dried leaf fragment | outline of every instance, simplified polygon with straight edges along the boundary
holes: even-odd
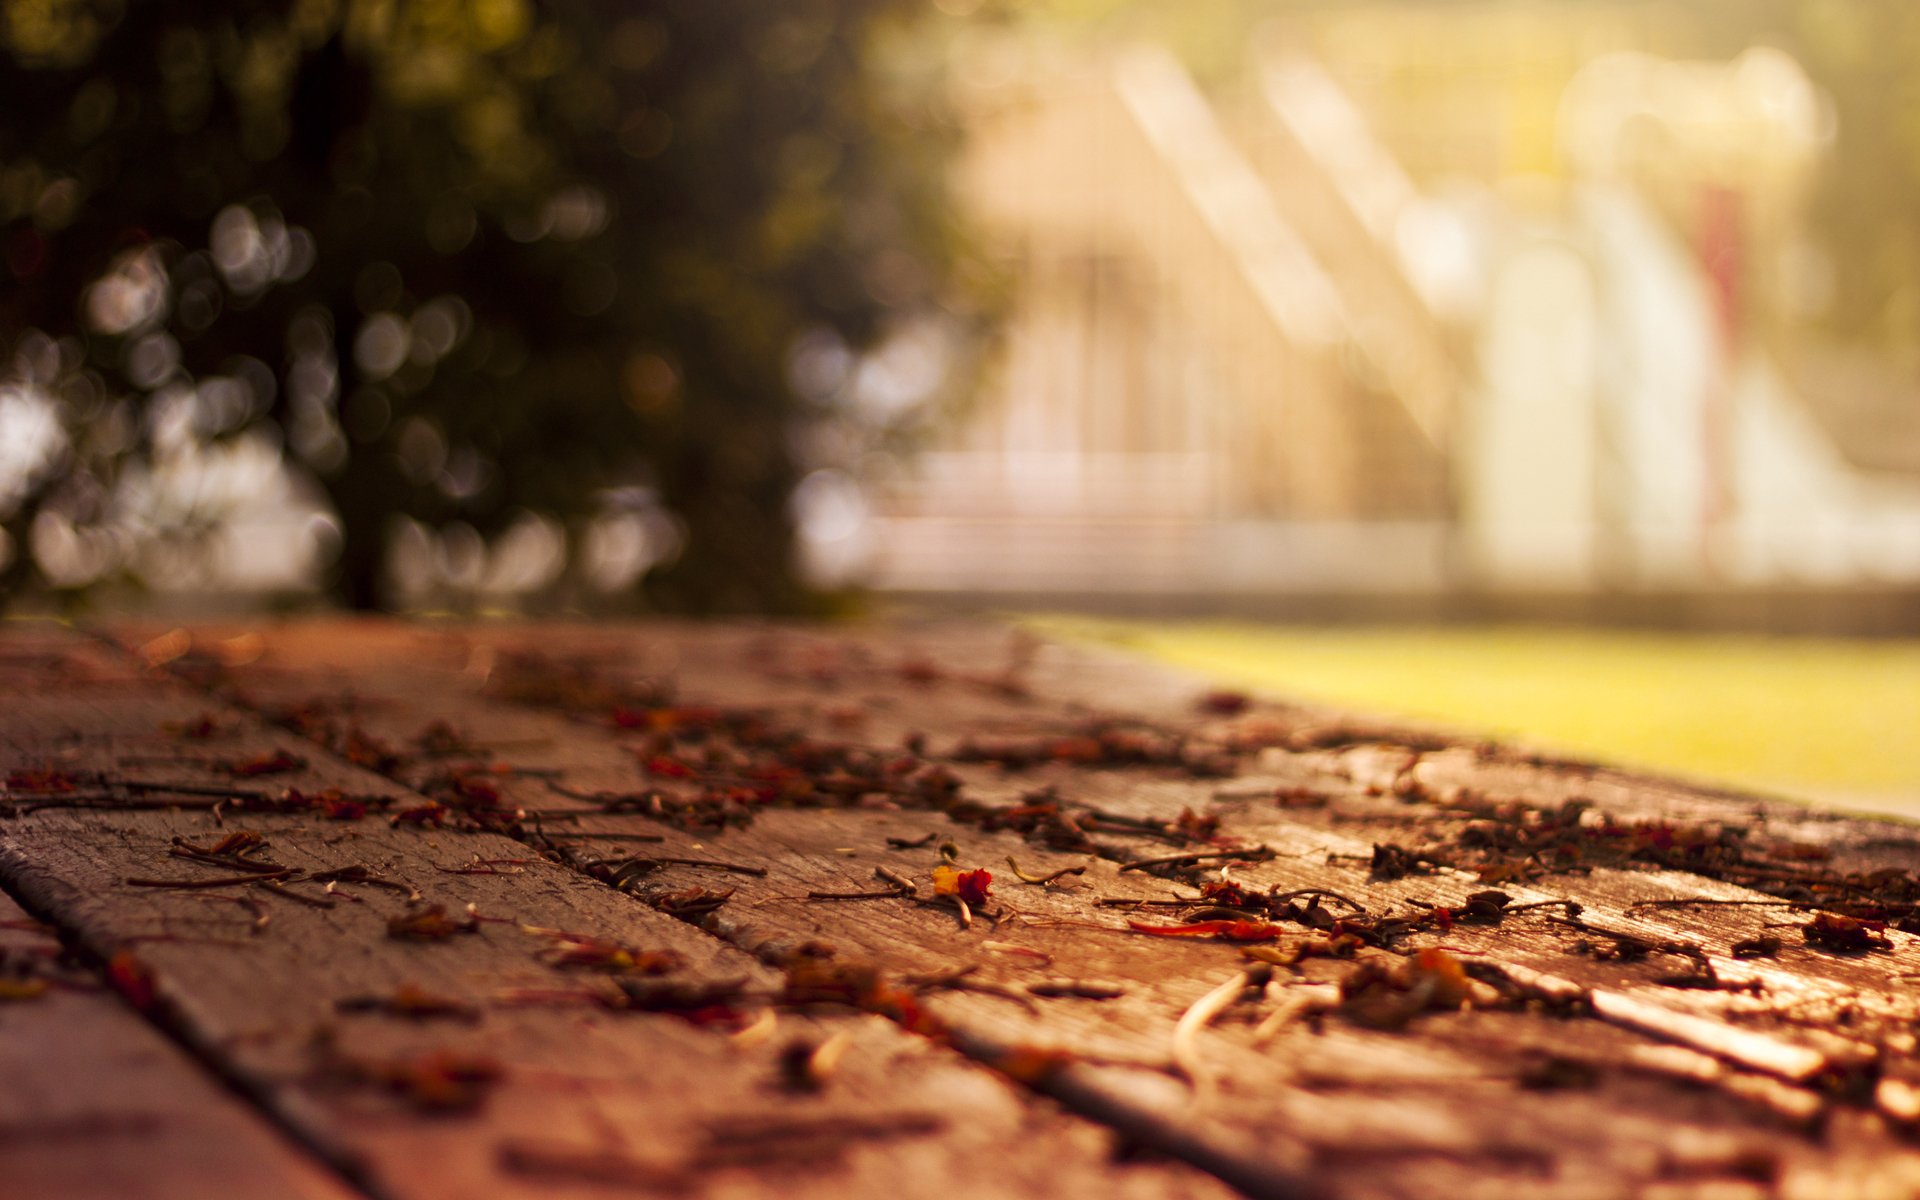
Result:
[[[1376,958],[1362,963],[1341,983],[1340,1013],[1356,1023],[1379,1029],[1399,1030],[1422,1012],[1457,1009],[1475,997],[1475,986],[1458,959],[1439,948],[1426,948],[1392,969]]]
[[[478,930],[479,922],[471,918],[451,918],[442,905],[435,905],[420,911],[390,918],[387,926],[389,938],[426,941],[444,940],[460,934],[471,934]]]
[[[1771,934],[1762,934],[1757,936],[1734,943],[1731,948],[1732,957],[1743,959],[1776,957],[1783,944],[1779,937]]]
[[[719,909],[735,894],[736,889],[713,889],[697,886],[654,895],[648,899],[654,906],[676,918],[696,922]]]
[[[1251,946],[1241,950],[1242,956],[1251,960],[1291,967],[1308,958],[1351,959],[1365,943],[1359,936],[1349,933],[1340,933],[1329,937],[1304,939],[1284,946]]]
[[[280,748],[246,759],[229,761],[218,764],[221,770],[236,778],[251,778],[302,770],[307,766],[307,761]]]
[[[399,1095],[418,1111],[447,1114],[469,1112],[479,1107],[489,1089],[501,1076],[503,1068],[492,1058],[448,1050],[436,1050],[412,1057],[358,1064],[357,1073]]]
[[[268,844],[266,838],[257,832],[238,829],[211,846],[201,846],[176,837],[174,844],[177,848],[194,854],[217,857],[229,857],[243,855],[249,851],[263,848]]]
[[[1807,943],[1834,953],[1847,954],[1862,954],[1872,950],[1891,950],[1891,942],[1884,936],[1885,922],[1860,920],[1832,913],[1821,912],[1801,929]]]
[[[1134,932],[1163,937],[1211,938],[1240,942],[1259,942],[1276,940],[1285,932],[1281,926],[1265,922],[1242,920],[1209,920],[1183,925],[1156,925],[1130,920],[1128,925]]]
[[[442,803],[430,801],[424,804],[401,810],[390,817],[390,823],[396,827],[403,825],[439,828],[443,827],[450,810]]]
[[[933,889],[936,896],[954,896],[972,906],[983,906],[988,900],[992,875],[985,869],[962,871],[950,866],[942,865],[933,869],[932,874]]]
[[[553,942],[543,957],[551,965],[559,968],[596,970],[618,975],[650,976],[670,973],[684,966],[684,957],[671,950],[641,950],[589,935],[557,931],[539,931]]]

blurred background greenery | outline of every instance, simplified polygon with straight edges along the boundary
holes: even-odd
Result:
[[[320,586],[351,607],[395,602],[396,568],[417,596],[606,596],[643,590],[653,604],[695,610],[798,609],[809,595],[791,568],[788,501],[806,463],[803,443],[839,433],[834,374],[908,324],[931,319],[958,343],[980,325],[980,289],[964,276],[941,168],[957,133],[929,59],[889,47],[923,31],[922,5],[906,0],[661,3],[501,0],[322,0],[149,4],[99,0],[8,0],[0,6],[0,212],[6,267],[0,326],[12,368],[0,407],[0,547],[7,595],[143,587],[199,592]],[[788,366],[797,347],[812,351],[814,387],[795,387]]]
[[[1911,732],[1920,720],[1920,642],[1692,634],[1537,626],[1447,627],[1303,627],[1228,621],[1142,621],[1055,614],[1024,619],[1038,633],[1145,653],[1231,686],[1513,739],[1531,747],[1708,782],[1729,783],[1851,810],[1920,815],[1920,742]]]
[[[1920,798],[1910,744],[1920,573],[1920,11],[1878,0],[893,0],[179,0],[0,0],[0,599],[10,611],[343,605],[415,611],[853,611],[863,597],[1181,619],[1047,626],[1133,645],[1240,683],[1522,734],[1575,750],[1865,803]],[[1310,625],[1192,625],[1204,612]]]

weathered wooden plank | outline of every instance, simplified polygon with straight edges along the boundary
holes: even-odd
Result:
[[[63,962],[60,942],[0,893],[0,1127],[0,1175],[6,1195],[23,1200],[117,1200],[134,1195],[160,1200],[196,1200],[215,1195],[276,1196],[297,1200],[342,1200],[359,1194],[264,1120],[135,1013],[92,972]]]
[[[1154,839],[1103,831],[1108,858],[1048,854],[1016,835],[873,798],[820,811],[762,811],[748,828],[692,832],[629,815],[584,817],[577,829],[662,836],[658,857],[716,856],[764,866],[706,926],[737,945],[776,955],[818,938],[902,976],[973,966],[968,982],[1012,992],[1065,975],[1124,982],[1122,998],[1018,1001],[999,994],[942,994],[936,1009],[958,1039],[988,1058],[1016,1044],[1065,1050],[1078,1065],[1049,1079],[1068,1101],[1107,1120],[1154,1125],[1177,1149],[1240,1181],[1301,1173],[1349,1194],[1623,1194],[1658,1186],[1776,1187],[1784,1194],[1905,1194],[1916,1178],[1898,1095],[1872,1083],[1912,1077],[1911,1006],[1897,982],[1911,941],[1895,933],[1893,959],[1790,952],[1776,964],[1731,959],[1734,908],[1707,919],[1630,909],[1638,899],[1757,897],[1698,877],[1611,870],[1501,885],[1514,905],[1574,897],[1588,906],[1580,928],[1554,922],[1547,908],[1481,925],[1468,920],[1404,939],[1403,950],[1438,943],[1550,1006],[1570,999],[1591,1016],[1572,1020],[1524,1010],[1422,1014],[1406,1033],[1296,1020],[1261,1050],[1237,1005],[1188,1058],[1209,1080],[1199,1095],[1165,1073],[1177,1018],[1242,965],[1230,948],[1139,936],[1099,896],[1170,897],[1176,886],[1119,869],[1118,859],[1177,850]],[[1168,823],[1184,809],[1222,821],[1217,835],[1270,846],[1273,857],[1231,866],[1252,891],[1333,888],[1376,915],[1414,916],[1463,903],[1486,884],[1450,868],[1398,879],[1374,878],[1370,840],[1450,820],[1443,786],[1485,788],[1520,771],[1531,804],[1551,806],[1540,777],[1612,784],[1593,799],[1627,819],[1659,812],[1753,812],[1756,802],[1618,775],[1448,748],[1448,738],[1285,708],[1195,722],[1190,697],[1156,673],[1134,688],[1111,662],[1044,650],[1010,674],[1003,635],[951,630],[851,639],[682,627],[449,630],[315,625],[269,633],[255,662],[227,673],[261,709],[286,709],[349,688],[362,698],[352,722],[391,743],[436,715],[519,766],[557,770],[571,793],[636,793],[679,785],[636,768],[659,747],[610,720],[619,697],[670,674],[682,703],[754,706],[809,734],[955,759],[971,740],[1083,734],[1091,700],[1182,728],[1198,751],[1260,736],[1229,782],[1194,777],[1194,771],[1046,761],[1023,771],[948,761],[971,798],[1003,808],[1044,787],[1071,805]],[[927,879],[937,852],[892,846],[927,834],[956,841],[963,865],[992,867],[1004,922],[962,931],[951,912],[902,900],[810,901],[806,893],[873,890],[876,865]],[[1251,1020],[1351,974],[1350,965],[1309,959]],[[533,648],[587,667],[546,667],[542,688],[499,687],[503,664]],[[591,808],[525,776],[501,781],[508,798],[529,808]],[[1079,864],[1085,873],[1048,889],[1020,886],[998,868],[1012,854],[1031,872]],[[1654,943],[1701,941],[1700,954],[1601,955],[1616,934]],[[1678,965],[1760,988],[1760,994],[1666,985]],[[662,864],[654,878],[680,888],[701,869]],[[1856,1004],[1856,1028],[1824,1015],[1846,995]],[[1466,773],[1465,783],[1423,777],[1442,761]],[[400,762],[394,772],[419,782],[429,764]],[[1827,1140],[1779,1132],[1825,1126]]]
[[[49,632],[7,641],[39,661],[35,703],[0,720],[0,764],[9,773],[8,817],[0,819],[0,877],[104,960],[119,955],[151,1013],[375,1193],[397,1197],[599,1194],[612,1190],[742,1196],[968,1191],[996,1195],[1109,1192],[1131,1197],[1219,1196],[1218,1184],[1174,1163],[1113,1163],[1105,1130],[1065,1116],[988,1072],[873,1015],[792,1011],[734,1034],[728,1012],[689,1013],[721,1024],[705,1026],[667,1012],[606,1010],[573,997],[615,988],[614,974],[557,962],[562,951],[593,959],[599,947],[527,930],[568,930],[673,958],[660,976],[626,975],[650,1004],[664,1002],[654,985],[727,986],[742,1020],[778,994],[778,977],[743,952],[498,835],[439,830],[386,819],[428,801],[311,745],[152,676],[120,652]],[[264,858],[295,873],[208,889],[147,888],[128,881],[233,879],[250,871],[190,855],[241,829],[265,836]],[[329,821],[322,810],[274,812],[289,785],[302,793],[376,797],[371,816]],[[495,922],[428,941],[390,936],[392,923],[437,907],[459,925],[469,907]],[[452,1016],[400,1016],[372,1006],[426,994],[457,1007]],[[796,1045],[818,1047],[835,1063],[813,1092],[796,1073]],[[313,875],[357,867],[394,888],[345,881],[323,890]],[[158,786],[251,792],[220,811],[189,806],[214,797]],[[97,794],[117,808],[66,807]],[[281,754],[288,769],[260,775]],[[163,800],[179,808],[128,808]]]

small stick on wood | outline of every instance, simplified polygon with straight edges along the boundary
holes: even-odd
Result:
[[[1252,1041],[1255,1046],[1263,1046],[1294,1020],[1318,1007],[1337,1002],[1337,997],[1331,1001],[1315,991],[1308,991],[1308,994],[1287,996],[1279,1003],[1274,1012],[1262,1021],[1253,1031]]]
[[[128,878],[123,881],[129,886],[155,888],[190,889],[214,888],[253,883],[261,883],[294,877],[299,873],[288,868],[264,874],[259,873],[203,879],[181,880],[142,878]]]
[[[805,894],[805,899],[817,901],[852,901],[878,899],[895,899],[902,898],[911,893],[895,887],[880,891],[835,892],[811,891]]]
[[[1084,874],[1086,868],[1082,866],[1063,868],[1041,876],[1028,875],[1010,854],[1006,860],[1016,877],[1029,885],[1045,886],[1065,876],[1076,876]]]
[[[910,879],[884,866],[875,868],[875,876],[903,890],[903,894],[910,894],[917,891],[917,885]]]
[[[1300,897],[1318,897],[1332,900],[1341,903],[1356,912],[1366,912],[1365,906],[1340,893],[1326,889],[1309,887],[1283,892],[1270,892],[1268,898],[1270,902],[1279,903]]]
[[[1122,873],[1159,866],[1180,866],[1212,861],[1268,861],[1276,855],[1270,847],[1263,845],[1247,849],[1188,853],[1136,860],[1121,865],[1117,870]]]
[[[184,800],[136,799],[125,795],[109,794],[76,794],[60,797],[37,798],[30,801],[8,801],[8,811],[15,815],[27,815],[50,809],[68,809],[118,811],[210,810],[217,813],[220,807],[227,802],[200,799]]]
[[[409,903],[418,902],[422,897],[417,889],[402,882],[389,880],[379,877],[363,865],[355,864],[346,867],[309,874],[305,879],[310,882],[331,884],[338,883],[350,883],[377,887],[396,892],[406,897]]]
[[[1628,905],[1625,911],[1631,912],[1637,909],[1661,909],[1706,906],[1733,907],[1738,906],[1803,908],[1817,908],[1822,906],[1817,902],[1781,900],[1726,900],[1702,898],[1676,898],[1635,902]]]
[[[1271,967],[1261,964],[1235,973],[1232,977],[1201,997],[1182,1016],[1176,1025],[1170,1041],[1170,1056],[1174,1070],[1192,1085],[1197,1101],[1211,1092],[1212,1083],[1197,1055],[1196,1040],[1200,1031],[1239,998],[1247,987],[1264,984],[1271,976]]]
[[[333,899],[311,897],[295,892],[281,883],[270,880],[259,880],[257,886],[274,894],[314,908],[329,909],[334,907]]]
[[[244,801],[265,801],[272,798],[257,789],[241,788],[223,785],[210,785],[140,780],[104,780],[103,784],[106,788],[138,792],[162,792],[182,795]]]
[[[1570,900],[1543,900],[1504,907],[1500,911],[1502,915],[1510,915],[1523,912],[1555,907],[1564,908],[1569,918],[1577,918],[1584,908],[1579,902]],[[1629,905],[1629,911],[1636,905]]]
[[[1101,1000],[1112,999],[1124,995],[1126,990],[1122,985],[1097,981],[1071,980],[1050,980],[1029,984],[1026,989],[1033,995],[1048,998],[1068,997]]]

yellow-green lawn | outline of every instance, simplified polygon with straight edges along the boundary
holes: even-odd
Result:
[[[1519,627],[1461,628],[1307,628],[1228,622],[1155,622],[1038,615],[1026,623],[1050,636],[1120,645],[1230,685],[1372,712],[1428,719],[1611,761],[1849,806],[1920,814],[1920,641],[1742,637]]]

